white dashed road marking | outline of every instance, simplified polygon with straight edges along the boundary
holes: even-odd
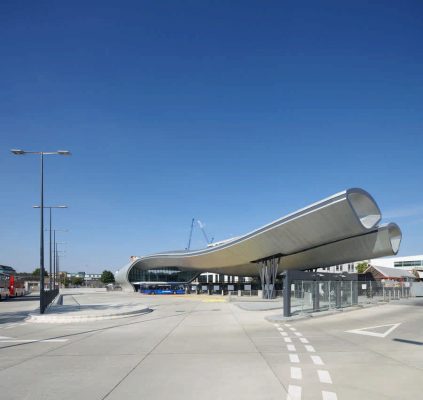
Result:
[[[315,350],[313,346],[309,344],[309,340],[303,337],[302,333],[296,331],[296,329],[289,324],[284,324],[299,340],[308,352],[315,353]],[[288,387],[287,400],[301,400],[302,392],[302,386],[290,385]],[[328,370],[317,370],[318,378],[321,383],[328,384],[332,384],[332,379]],[[299,381],[303,379],[302,368],[291,366],[290,371],[291,379]],[[348,331],[348,333],[353,333],[366,334],[372,336],[381,336],[385,337],[397,327],[391,325],[389,330],[381,334],[376,334],[373,332],[366,332],[364,333],[356,331]],[[337,394],[334,392],[321,390],[322,400],[337,400]],[[285,343],[292,343],[292,340],[287,333],[279,325],[275,325],[284,339]],[[325,365],[320,356],[314,355],[310,355],[312,362],[317,366],[321,366]],[[300,363],[298,354],[293,353],[289,353],[289,359],[291,363]],[[293,344],[287,344],[288,351],[296,352],[296,346]]]
[[[306,350],[309,352],[315,352],[315,350],[313,346],[309,345],[305,345]]]
[[[324,383],[328,383],[332,384],[332,380],[330,375],[328,371],[324,370],[318,370],[318,375],[320,382]]]
[[[314,364],[317,365],[324,365],[324,364],[320,356],[317,356],[311,355],[311,358]]]
[[[297,367],[291,367],[291,378],[294,379],[301,380],[302,378],[302,372],[301,368]]]
[[[289,385],[288,390],[287,400],[301,400],[301,396],[302,388],[299,386],[293,385]]]
[[[322,391],[322,399],[325,400],[337,400],[337,396],[335,392]]]

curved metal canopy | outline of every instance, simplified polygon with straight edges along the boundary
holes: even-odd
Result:
[[[231,240],[225,241],[218,245],[199,250],[159,253],[145,256],[137,259],[117,272],[117,281],[122,284],[128,283],[128,272],[135,266],[144,270],[170,266],[188,270],[207,271],[232,275],[251,276],[258,275],[258,269],[254,262],[263,259],[274,256],[281,256],[279,271],[290,269],[301,269],[321,267],[397,254],[402,236],[400,228],[394,223],[378,227],[382,214],[371,195],[362,189],[352,188],[310,205],[251,232]]]

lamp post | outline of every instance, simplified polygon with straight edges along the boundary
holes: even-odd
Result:
[[[58,286],[60,290],[60,277],[59,260],[59,253],[65,253],[65,251],[60,251],[57,246],[60,244],[66,244],[66,242],[55,242],[55,266],[56,272],[59,276],[59,284]]]
[[[60,275],[58,278],[57,263],[57,255],[56,236],[56,232],[68,232],[68,230],[58,229],[53,229],[53,267],[55,279],[54,286],[56,286],[57,279],[58,281],[58,288],[60,288]],[[61,242],[64,243],[66,242]]]
[[[45,210],[47,207],[49,210],[49,278],[49,290],[52,290],[52,208],[58,208],[60,209],[69,208],[65,205],[60,205],[58,206],[44,206]],[[33,206],[33,208],[40,208],[40,206]]]
[[[18,155],[35,154],[40,155],[41,167],[41,186],[40,190],[41,194],[40,209],[40,270],[40,314],[43,314],[46,307],[45,301],[44,280],[44,217],[44,155],[62,155],[67,156],[71,154],[68,150],[60,150],[53,152],[31,151],[25,151],[21,149],[12,149],[11,151],[14,155]]]

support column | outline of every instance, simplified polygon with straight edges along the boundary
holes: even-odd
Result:
[[[279,263],[280,257],[273,257],[268,259],[264,260],[258,262],[261,282],[262,288],[262,299],[272,299],[276,297],[275,284]]]
[[[318,280],[314,280],[313,283],[313,294],[312,298],[313,302],[313,311],[319,311],[320,309],[320,299],[319,286],[319,282]]]
[[[288,270],[286,270],[284,275],[283,288],[283,316],[286,317],[290,317],[291,315],[291,276],[292,272]]]
[[[341,290],[342,281],[339,280],[335,281],[335,283],[336,287],[335,288],[336,304],[336,308],[340,308],[342,307]]]

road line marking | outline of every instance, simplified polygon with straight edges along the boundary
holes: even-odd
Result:
[[[276,324],[272,324],[277,328],[279,328],[279,324],[275,323]]]
[[[296,331],[296,328],[292,327],[288,328],[292,331]]]
[[[292,325],[288,324],[283,324],[287,327],[290,327]]]
[[[288,333],[286,332],[281,332],[279,333],[283,336],[288,336]]]
[[[15,324],[9,325],[4,328],[5,329],[10,329],[20,324],[16,323]]]
[[[305,338],[300,338],[299,340],[303,343],[309,343],[309,341]]]
[[[309,345],[305,345],[306,350],[309,352],[315,352],[315,350],[313,346]]]
[[[389,324],[369,327],[352,330],[344,331],[347,333],[352,333],[356,334],[372,336],[377,337],[384,338],[388,335],[402,323],[398,323],[396,324]],[[389,326],[391,327],[383,333],[380,333],[368,331],[370,329],[380,328],[384,327],[388,327]]]
[[[315,365],[324,365],[324,364],[320,356],[316,356],[312,355],[310,356],[312,360]]]
[[[287,345],[288,351],[296,351],[295,345],[289,344]]]
[[[69,340],[67,339],[44,339],[46,340],[38,339],[6,339],[4,340],[0,340],[0,343],[28,343],[47,342],[65,342]]]
[[[284,331],[284,329],[279,327],[277,329],[280,331]]]
[[[302,336],[302,333],[298,332],[294,332],[295,335],[299,337]]]
[[[1,336],[0,335],[0,339],[11,339],[11,337]]]
[[[322,391],[322,399],[325,400],[337,400],[337,396],[335,392]]]
[[[328,383],[332,384],[332,380],[330,375],[328,371],[326,370],[318,370],[318,375],[320,382],[324,383]]]
[[[297,354],[289,354],[289,356],[290,362],[295,363],[299,363],[299,358]]]
[[[284,341],[287,343],[291,343],[292,341],[292,339],[288,337],[284,337]]]
[[[291,378],[294,379],[301,380],[302,378],[302,371],[300,367],[291,367]]]
[[[293,385],[289,385],[288,387],[288,391],[287,400],[301,400],[301,396],[302,388],[299,386]]]

